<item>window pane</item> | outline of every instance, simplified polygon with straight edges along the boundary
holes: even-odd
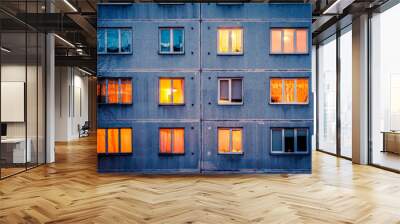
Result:
[[[183,37],[183,29],[174,29],[173,32],[173,36],[174,40],[173,49],[174,52],[183,52],[183,46],[184,42]]]
[[[108,80],[108,103],[112,104],[113,103],[118,103],[118,80],[113,79],[109,79],[111,80]]]
[[[284,140],[285,152],[294,152],[294,129],[284,129]]]
[[[241,29],[232,29],[231,32],[232,50],[232,52],[237,53],[243,52],[242,51],[242,34],[243,30]]]
[[[228,53],[229,51],[229,30],[227,29],[219,29],[218,32],[219,37],[218,49],[218,53]]]
[[[107,52],[110,53],[118,53],[119,51],[119,33],[118,29],[107,29]]]
[[[174,79],[173,82],[173,103],[176,104],[183,104],[184,102],[184,80],[182,79]]]
[[[282,152],[283,145],[282,142],[282,130],[280,129],[272,129],[272,140],[271,138],[272,144],[272,151],[275,152]]]
[[[161,37],[160,36],[161,41],[160,46],[160,51],[163,52],[170,52],[170,29],[161,29],[160,33]]]
[[[121,141],[121,153],[131,153],[132,151],[132,129],[128,128],[122,128],[120,129]]]
[[[230,151],[229,149],[230,143],[230,130],[228,129],[218,129],[218,152],[221,153],[226,153]]]
[[[307,152],[307,129],[297,129],[297,151],[302,152]]]
[[[108,129],[108,153],[118,153],[119,151],[119,143],[118,134],[119,130],[115,128],[111,129]]]
[[[132,38],[132,31],[130,30],[121,30],[121,52],[126,52],[124,53],[131,52]]]
[[[232,87],[232,91],[231,95],[232,97],[231,101],[234,102],[242,102],[242,80],[240,79],[232,79],[231,83]]]
[[[307,48],[308,43],[307,36],[307,30],[305,29],[300,29],[296,31],[296,52],[299,53],[307,53],[308,51],[308,46]]]
[[[171,153],[171,139],[172,137],[171,132],[172,134],[171,129],[160,129],[159,135],[160,141],[160,153]]]
[[[160,94],[159,98],[160,104],[168,104],[172,103],[171,86],[171,80],[169,79],[160,79],[160,87],[159,94]]]
[[[242,152],[242,130],[232,130],[232,152],[239,153],[237,152]]]
[[[97,87],[97,97],[98,103],[106,103],[106,80],[102,79],[104,80],[98,80]]]
[[[293,53],[294,51],[294,29],[284,29],[284,35],[283,39],[284,43],[284,53]]]
[[[219,80],[220,84],[220,97],[219,101],[220,103],[224,103],[229,102],[229,80]]]
[[[97,132],[97,153],[105,153],[106,151],[106,130],[104,129],[98,129]]]
[[[270,82],[270,91],[271,103],[282,103],[282,79],[271,79]]]
[[[105,51],[105,30],[103,29],[98,29],[97,36],[97,42],[98,50],[97,48],[98,53],[104,53]]]
[[[294,102],[294,85],[295,81],[293,80],[284,80],[284,86],[285,90],[284,94],[285,100],[286,103],[290,103]]]
[[[282,30],[278,29],[275,29],[271,30],[271,52],[274,53],[278,53],[282,52],[282,42],[281,40]]]
[[[121,79],[121,103],[126,104],[131,104],[132,102],[132,81],[129,79]]]
[[[174,129],[173,147],[173,153],[184,153],[184,129]]]
[[[297,79],[296,82],[296,92],[297,102],[300,103],[307,103],[308,101],[308,79]]]

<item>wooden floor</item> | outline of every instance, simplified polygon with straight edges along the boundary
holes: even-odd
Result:
[[[202,176],[145,176],[110,174],[97,174],[96,166],[95,139],[86,138],[85,140],[57,145],[57,163],[40,167],[0,181],[0,223],[166,223],[211,223],[215,224],[234,223],[370,223],[377,224],[400,223],[400,175],[372,167],[353,165],[347,160],[340,159],[321,153],[313,153],[313,175],[224,175]]]

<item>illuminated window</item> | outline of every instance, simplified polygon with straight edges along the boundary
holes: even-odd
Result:
[[[97,95],[98,103],[103,104],[132,104],[132,82],[131,78],[99,78],[97,82]]]
[[[270,52],[273,54],[303,54],[308,53],[308,29],[297,29],[291,28],[285,29],[279,28],[272,28],[271,31],[271,37],[270,35],[271,41]]]
[[[243,152],[242,145],[243,145],[242,140],[242,128],[218,128],[218,153],[224,154],[225,153],[239,153],[239,154]]]
[[[162,105],[179,105],[184,104],[184,79],[182,78],[160,78],[159,81],[159,103]]]
[[[222,79],[218,79],[219,85],[219,90],[218,103],[221,104],[242,104],[243,100],[243,91],[242,78],[220,78]]]
[[[243,54],[243,29],[241,28],[219,28],[218,31],[218,54],[229,54],[227,55],[236,54]]]
[[[274,153],[304,153],[308,151],[308,128],[271,128],[271,151]]]
[[[127,54],[132,53],[132,30],[129,28],[99,28],[97,34],[97,41],[98,45],[97,49],[98,54]]]
[[[279,78],[270,78],[270,104],[308,104],[309,85],[308,82],[309,82],[308,78],[295,78],[291,79]]]
[[[97,153],[102,154],[106,153],[109,154],[128,153],[132,153],[133,150],[132,145],[132,128],[109,128],[107,129],[101,128],[97,130]]]
[[[159,152],[163,154],[183,154],[185,150],[184,149],[184,128],[160,128],[159,131],[159,141],[160,147]]]
[[[160,35],[160,46],[159,50],[161,54],[180,54],[184,53],[184,29],[182,28],[161,28],[159,29]]]

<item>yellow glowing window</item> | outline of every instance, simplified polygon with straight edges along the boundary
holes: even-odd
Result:
[[[241,153],[243,152],[242,145],[243,145],[242,138],[242,128],[218,128],[218,153]]]
[[[132,129],[128,128],[121,128],[120,131],[120,135],[121,149],[121,153],[132,153]]]
[[[218,31],[218,54],[242,54],[243,52],[243,29],[241,28],[219,28]]]
[[[292,79],[278,78],[272,78],[270,81],[270,102],[273,104],[307,104],[308,102],[309,86],[307,78],[296,78]]]
[[[106,151],[106,129],[98,129],[97,132],[97,153],[105,153]]]
[[[182,128],[161,128],[159,131],[159,148],[160,146],[159,152],[165,154],[183,154],[185,150],[184,149],[184,129]]]
[[[271,29],[271,33],[270,37],[271,41],[270,52],[273,54],[297,54],[308,53],[308,30],[306,29],[286,28],[288,29],[275,28]]]
[[[108,129],[108,134],[107,138],[108,146],[108,153],[118,153],[119,151],[119,130],[116,128],[111,128],[113,129]]]
[[[165,104],[169,105],[174,104],[183,104],[184,102],[184,79],[182,78],[160,78],[159,83],[159,103],[161,104]]]

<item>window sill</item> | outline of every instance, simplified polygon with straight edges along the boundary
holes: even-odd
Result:
[[[221,103],[219,101],[217,105],[224,106],[242,106],[243,105],[243,101],[242,103]]]
[[[96,103],[99,105],[133,105],[133,103]]]
[[[219,152],[216,154],[221,155],[244,155],[244,152],[233,152],[223,153]]]
[[[245,54],[242,52],[240,53],[217,53],[217,56],[242,56]]]
[[[309,52],[301,53],[282,53],[284,52],[278,53],[274,53],[270,52],[270,55],[309,55]]]
[[[296,105],[300,106],[305,105],[309,105],[309,102],[305,103],[275,103],[269,102],[270,105]]]
[[[159,102],[159,106],[185,106],[185,103],[175,104],[160,104]]]
[[[160,52],[159,50],[158,54],[161,55],[183,55],[186,53],[184,52]]]
[[[108,52],[102,53],[99,52],[96,54],[101,55],[130,55],[134,53],[132,52],[125,52],[111,53],[106,53]]]
[[[307,155],[310,153],[308,152],[270,152],[271,155],[285,155],[283,156],[290,155]]]
[[[97,155],[102,156],[117,156],[126,155],[130,155],[134,153],[132,152],[123,152],[115,153],[111,153],[105,152],[107,153],[97,153]]]
[[[161,156],[183,156],[186,154],[184,153],[163,153],[159,152],[158,155]]]

